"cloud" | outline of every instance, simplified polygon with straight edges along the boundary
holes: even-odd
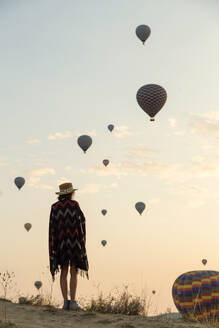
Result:
[[[182,136],[192,134],[192,135],[197,134],[198,134],[205,137],[213,137],[217,139],[219,138],[219,112],[213,111],[208,112],[196,114],[192,114],[188,129],[174,131],[170,134],[168,135],[175,135]],[[176,126],[176,120],[172,118],[169,118],[168,120],[171,126],[174,127]]]
[[[141,158],[145,158],[147,157],[152,153],[157,151],[153,150],[150,148],[144,145],[139,145],[135,147],[133,147],[128,149],[128,157],[131,158],[136,158],[134,159]]]
[[[217,111],[208,111],[210,112],[196,114],[196,116],[197,116],[201,118],[207,119],[208,120],[219,121],[219,112]]]
[[[119,176],[124,175],[124,176],[128,175],[128,173],[122,170],[122,164],[120,163],[118,163],[116,167],[114,164],[109,165],[111,166],[109,167],[107,167],[107,171],[105,167],[100,166],[91,168],[86,169],[88,170],[81,169],[80,171],[83,173],[87,173],[87,172],[92,174],[93,173],[99,176]]]
[[[40,169],[36,169],[30,170],[27,172],[28,176],[28,182],[30,186],[36,186],[38,182],[39,182],[41,177],[45,175],[54,175],[56,174],[54,169],[52,168],[42,168]]]
[[[2,161],[1,163],[0,161],[0,167],[7,166],[8,166],[8,163],[6,161]]]
[[[186,163],[162,163],[161,161],[148,158],[141,162],[137,161],[135,157],[129,160],[125,161],[121,163],[113,164],[106,169],[101,166],[91,167],[86,170],[82,169],[81,168],[80,172],[85,173],[94,174],[98,176],[116,176],[118,177],[131,175],[134,176],[148,176],[153,177],[159,180],[164,180],[168,184],[175,184],[184,183],[189,181],[193,179],[197,179],[209,177],[219,177],[219,156],[210,157],[196,156]]]
[[[196,178],[211,177],[219,177],[219,156],[215,155],[217,156],[212,157],[212,158],[200,156],[196,157],[193,157],[191,161],[191,172],[193,176],[194,174]]]
[[[188,132],[185,130],[177,130],[179,131],[175,131],[174,130],[173,135],[186,135]]]
[[[168,121],[170,124],[170,126],[174,128],[176,125],[176,119],[172,118],[169,118]]]
[[[113,136],[117,138],[122,138],[133,135],[134,134],[130,131],[128,126],[116,126],[113,131]]]
[[[118,188],[119,185],[116,183],[112,183],[110,186],[113,188]]]
[[[66,177],[61,177],[56,181],[57,185],[59,185],[63,183],[69,182],[70,180]],[[75,188],[74,185],[73,187]]]
[[[28,140],[27,143],[30,144],[39,144],[40,142],[40,140],[36,138],[30,140]]]
[[[148,203],[152,204],[156,204],[160,202],[160,198],[151,198],[153,199],[149,199],[148,202]]]
[[[185,207],[192,208],[197,208],[202,206],[209,200],[219,200],[219,194],[213,192],[211,188],[209,188],[209,183],[205,188],[201,185],[207,181],[204,179],[219,177],[219,155],[210,157],[208,156],[193,156],[187,163],[164,163],[158,160],[151,159],[147,159],[142,162],[136,161],[135,158],[112,166],[105,170],[101,167],[87,168],[89,169],[80,171],[87,174],[94,174],[100,176],[104,176],[109,175],[118,177],[127,176],[146,176],[162,181],[166,184],[168,193],[174,196],[173,197],[177,196],[184,199],[183,200]],[[159,202],[160,198],[151,198],[150,202],[155,204]]]
[[[57,132],[53,135],[49,135],[48,138],[48,140],[54,140],[61,139],[72,138],[73,136],[71,132],[69,131],[67,131],[63,133],[59,132]]]
[[[97,136],[97,134],[95,130],[90,131],[84,132],[85,131],[78,133],[76,133],[77,138],[78,137],[82,135],[89,135],[90,137],[95,136]]]
[[[174,196],[178,195],[183,198],[184,207],[189,208],[198,208],[202,206],[206,203],[206,202],[209,197],[212,201],[212,193],[206,188],[201,187],[197,185],[186,183],[184,184],[179,184],[176,189],[171,192],[175,195]]]
[[[47,185],[39,185],[39,189],[46,190],[52,190],[55,188],[53,186]]]
[[[83,188],[79,190],[79,193],[98,193],[100,191],[101,187],[101,185],[97,184],[86,184]]]
[[[71,171],[72,169],[72,167],[70,166],[65,166],[65,170],[67,171]]]
[[[207,112],[209,113],[201,114],[193,114],[191,123],[190,124],[190,132],[193,134],[197,133],[204,136],[211,136],[217,138],[219,138],[219,113],[213,112]]]
[[[197,200],[192,200],[187,203],[186,202],[186,207],[191,208],[198,208],[202,206],[206,203],[204,200],[196,199]]]

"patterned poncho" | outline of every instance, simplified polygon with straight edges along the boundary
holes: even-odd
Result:
[[[85,218],[82,212],[78,203],[74,200],[64,198],[54,203],[51,207],[49,227],[49,247],[50,267],[50,271],[54,282],[55,278],[55,273],[59,272],[59,266],[66,265],[70,262],[70,265],[74,265],[76,267],[76,271],[82,276],[86,275],[87,279],[89,279],[88,272],[89,267],[88,262],[85,245],[86,241],[86,233]]]

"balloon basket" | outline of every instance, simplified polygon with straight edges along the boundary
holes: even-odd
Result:
[[[153,118],[151,118],[150,121],[155,121],[155,119]]]

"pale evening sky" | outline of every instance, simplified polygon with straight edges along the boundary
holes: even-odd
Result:
[[[35,292],[33,282],[41,279],[45,287],[51,278],[49,273],[42,274],[49,263],[48,250],[48,229],[50,206],[55,200],[59,182],[71,181],[78,190],[76,196],[85,215],[87,228],[87,248],[90,280],[79,278],[77,297],[90,295],[96,291],[95,285],[99,283],[104,292],[126,283],[139,294],[144,287],[150,296],[153,289],[157,292],[153,297],[153,306],[164,312],[168,306],[175,310],[171,295],[172,284],[180,274],[190,270],[205,269],[201,263],[202,258],[208,258],[207,269],[219,270],[219,215],[219,106],[218,102],[219,50],[219,26],[218,17],[219,5],[218,1],[186,0],[181,1],[169,0],[131,0],[91,1],[29,0],[13,1],[0,0],[0,97],[1,101],[0,184],[1,225],[0,232],[0,273],[7,270],[15,272],[18,289],[28,293]],[[168,97],[163,109],[157,114],[155,122],[150,122],[148,117],[136,103],[136,92],[142,85],[151,83],[159,84],[166,89]],[[151,27],[151,34],[144,47],[135,34],[135,27],[141,23]],[[85,155],[77,144],[77,139],[80,134],[92,135],[93,143]],[[133,207],[137,201],[144,201],[147,207],[141,217]],[[13,181],[16,176],[23,176],[27,182],[19,192]],[[56,276],[54,295],[58,301],[62,300],[58,277]],[[32,223],[32,229],[28,232],[23,228],[26,222]],[[116,127],[112,133],[108,132],[107,125],[112,123]],[[104,167],[102,161],[105,157],[111,161],[108,167]],[[105,238],[108,243],[105,248],[99,243]],[[102,208],[109,210],[106,216],[101,215]]]

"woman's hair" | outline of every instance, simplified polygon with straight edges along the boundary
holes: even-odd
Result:
[[[71,193],[63,195],[59,195],[58,198],[58,200],[65,200],[69,199],[72,200],[74,196],[74,192]]]

